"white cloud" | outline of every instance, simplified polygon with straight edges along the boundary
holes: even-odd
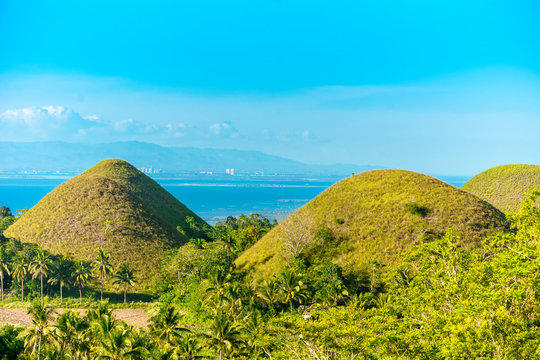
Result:
[[[215,123],[209,126],[210,133],[216,136],[218,136],[228,138],[238,138],[240,135],[237,129],[233,127],[231,122],[227,121],[226,121],[219,123]]]
[[[161,124],[144,122],[129,118],[111,121],[103,118],[99,114],[82,115],[70,108],[62,106],[44,106],[42,107],[30,107],[18,109],[11,109],[0,113],[0,141],[73,141],[94,142],[135,140],[151,142],[158,142],[169,139],[173,141],[180,138],[223,139],[237,139],[240,134],[230,121],[215,123],[209,126],[202,124],[189,125],[183,122],[172,122]]]
[[[160,130],[158,126],[151,124],[146,124],[135,120],[130,118],[131,119],[125,119],[117,121],[112,124],[112,128],[117,132],[121,133],[140,134],[147,134],[155,132]]]
[[[87,120],[96,121],[100,119],[100,116],[98,115],[95,114],[91,115],[83,116],[83,118]]]
[[[0,136],[1,140],[22,141],[49,140],[73,140],[80,135],[81,131],[86,132],[93,128],[102,126],[102,125],[84,117],[70,109],[62,106],[45,106],[41,107],[32,107],[8,110],[0,114],[0,124],[3,130]]]
[[[140,135],[146,135],[166,133],[169,129],[152,124],[143,123],[130,118],[112,122],[103,120],[100,116],[95,114],[83,116],[72,109],[62,106],[42,106],[7,110],[0,114],[0,125],[3,130],[0,135],[0,140],[9,141],[55,141],[59,140],[68,141],[109,141],[130,139]]]
[[[221,132],[221,125],[216,123],[214,124],[212,124],[209,128],[211,132],[217,135],[219,135]]]
[[[243,93],[235,94],[192,92],[186,89],[156,88],[115,79],[55,76],[41,77],[3,74],[0,79],[0,140],[24,141],[43,140],[101,141],[136,140],[170,146],[221,147],[258,150],[307,162],[342,162],[379,164],[395,167],[444,172],[470,173],[498,160],[492,147],[495,142],[518,161],[524,162],[534,156],[540,158],[536,137],[540,130],[539,79],[526,74],[501,77],[497,75],[442,79],[430,79],[423,82],[393,86],[332,86],[302,89],[280,93]],[[27,108],[27,104],[40,104],[44,102],[63,106]],[[471,153],[477,154],[475,162],[468,161]],[[80,125],[70,128],[72,122]]]
[[[166,134],[170,135],[169,136],[174,138],[183,137],[187,128],[186,124],[180,122],[175,124],[169,123],[165,125]]]

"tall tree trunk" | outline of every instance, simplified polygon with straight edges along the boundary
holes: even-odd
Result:
[[[79,284],[80,301],[80,304],[82,304],[82,288]]]
[[[63,284],[61,280],[60,282],[60,291],[61,305],[63,304],[63,297],[62,290]]]
[[[125,284],[124,287],[124,304],[126,303],[127,291],[127,284]]]
[[[4,274],[2,270],[0,273],[1,288],[2,304],[4,304],[4,286],[3,284]]]
[[[57,358],[61,359],[64,359],[64,355],[66,347],[66,342],[63,342],[61,347],[59,357]]]
[[[32,348],[32,354],[34,354],[36,350],[37,344],[37,342],[34,342]]]
[[[41,304],[43,307],[43,273],[40,273],[41,289]]]
[[[24,279],[22,279],[21,282],[22,298],[22,302],[24,302]]]
[[[104,280],[104,275],[102,271],[101,276],[101,301],[103,301],[103,296]]]
[[[227,261],[229,269],[230,269],[231,265],[230,254],[230,244],[231,243],[227,242]],[[230,237],[229,240],[230,241],[231,241]]]
[[[37,360],[41,359],[40,358],[41,344],[42,334],[40,330],[39,339],[38,351]]]

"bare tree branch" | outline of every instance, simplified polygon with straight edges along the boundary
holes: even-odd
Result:
[[[284,236],[283,243],[284,250],[289,258],[294,258],[301,254],[305,249],[309,245],[314,241],[313,220],[311,217],[306,214],[297,211],[291,215],[280,224],[280,227]]]

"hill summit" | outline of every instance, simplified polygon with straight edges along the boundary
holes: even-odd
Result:
[[[202,236],[193,230],[186,221],[186,217],[192,217],[199,228],[207,224],[153,180],[125,161],[117,159],[109,159],[101,162],[79,175],[58,186],[5,231],[5,236],[18,238],[22,241],[36,243],[52,253],[64,254],[80,260],[93,260],[97,249],[102,248],[111,254],[111,262],[115,265],[128,262],[137,272],[138,277],[144,282],[155,275],[160,261],[160,255],[164,250],[179,246],[187,241],[189,237]],[[183,232],[178,231],[178,226]]]
[[[486,202],[470,194],[427,175],[401,170],[374,170],[350,177],[334,185],[294,213],[262,238],[236,260],[239,269],[254,270],[257,275],[268,276],[274,274],[299,247],[304,247],[304,253],[313,260],[326,259],[341,265],[347,273],[363,270],[372,260],[387,264],[396,261],[398,255],[416,241],[441,235],[452,228],[464,244],[474,243],[491,232],[507,228],[504,214]]]
[[[500,210],[506,212],[517,212],[526,194],[537,188],[540,188],[540,166],[536,165],[515,164],[499,166],[489,169],[475,176],[461,187],[462,189],[475,195],[492,204]]]

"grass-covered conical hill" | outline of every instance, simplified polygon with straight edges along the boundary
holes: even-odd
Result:
[[[186,217],[193,217],[201,226],[207,224],[153,180],[125,161],[116,159],[104,160],[81,174],[60,185],[29,210],[15,223],[5,231],[5,236],[18,238],[22,241],[36,243],[52,253],[68,255],[75,259],[94,260],[97,249],[102,248],[110,254],[111,263],[116,266],[126,262],[136,270],[136,275],[141,281],[141,289],[157,273],[163,251],[180,245],[186,242],[190,236],[197,236],[186,222]],[[178,226],[184,230],[184,234],[176,230]]]
[[[526,195],[536,188],[540,188],[540,166],[534,165],[515,164],[499,166],[489,169],[477,175],[462,186],[462,189],[471,193],[490,203],[499,209],[504,212],[515,212],[519,210],[521,203]]]
[[[452,228],[464,244],[473,243],[492,232],[506,229],[505,215],[491,205],[475,196],[429,176],[413,172],[400,170],[376,170],[359,174],[338,182],[291,215],[241,255],[236,262],[238,269],[252,271],[257,276],[269,276],[276,273],[279,269],[302,244],[308,243],[303,252],[313,259],[326,258],[341,265],[347,273],[361,271],[372,259],[387,264],[396,260],[397,256],[415,241],[422,238],[441,235]]]

